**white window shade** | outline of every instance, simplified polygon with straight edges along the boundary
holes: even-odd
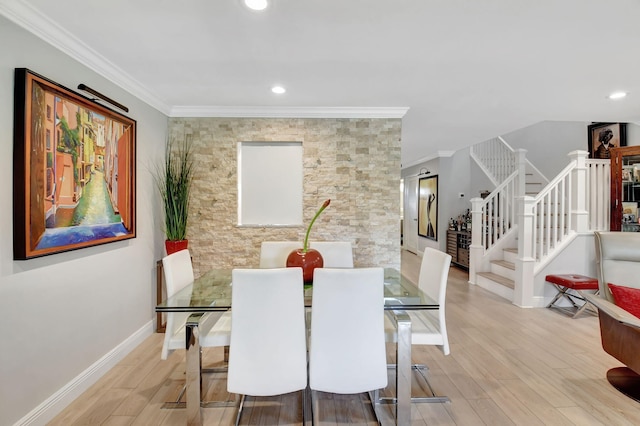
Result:
[[[239,142],[238,147],[238,225],[243,226],[297,226],[302,225],[303,164],[303,150],[301,142]]]

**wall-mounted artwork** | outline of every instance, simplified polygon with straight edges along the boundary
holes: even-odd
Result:
[[[611,155],[610,149],[625,146],[627,145],[626,136],[626,123],[595,123],[588,126],[588,144],[589,158],[600,159],[609,159]]]
[[[418,221],[418,235],[437,241],[438,198],[438,175],[429,177],[421,178],[419,182]]]
[[[135,184],[136,122],[54,82],[27,69],[15,69],[14,124],[14,259],[22,260],[136,237],[136,203]]]

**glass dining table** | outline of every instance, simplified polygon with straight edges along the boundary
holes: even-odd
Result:
[[[201,363],[199,339],[199,330],[200,320],[204,313],[226,311],[232,308],[231,303],[232,284],[231,279],[232,269],[212,269],[156,307],[156,312],[186,312],[191,314],[186,324],[186,404],[188,425],[202,425],[202,405],[201,397]],[[416,286],[401,275],[397,269],[385,268],[384,291],[384,309],[397,326],[396,365],[396,398],[383,398],[382,402],[395,404],[396,424],[401,425],[411,424],[411,320],[406,311],[416,310],[439,309],[438,302],[430,298]],[[312,309],[313,286],[306,286],[304,292],[305,306]]]

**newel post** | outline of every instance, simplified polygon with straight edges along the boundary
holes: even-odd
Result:
[[[469,265],[469,283],[476,284],[476,275],[482,266],[482,259],[484,255],[484,248],[482,240],[483,226],[483,215],[482,208],[485,201],[481,198],[473,198],[470,200],[471,204],[472,228],[471,235],[471,243],[469,249],[469,254],[470,258]]]
[[[527,149],[519,149],[515,151],[517,164],[516,164],[518,172],[517,188],[517,192],[516,197],[524,196],[526,192],[526,157]]]
[[[588,151],[577,150],[569,153],[568,155],[571,161],[575,163],[575,167],[572,172],[571,179],[571,222],[572,230],[578,233],[587,232],[589,227],[589,215],[586,204],[587,196],[587,171],[586,160],[588,155]]]
[[[524,196],[517,199],[518,205],[518,257],[516,261],[514,298],[513,303],[518,306],[523,307],[530,307],[534,306],[534,277],[535,257],[534,246],[535,237],[534,218],[535,220],[534,210],[535,198],[528,196]]]

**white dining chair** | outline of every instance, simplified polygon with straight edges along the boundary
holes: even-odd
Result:
[[[230,393],[242,394],[235,424],[239,423],[246,396],[273,396],[303,390],[307,387],[307,358],[302,268],[279,268],[277,269],[233,269],[232,274],[232,323],[227,388]]]
[[[323,267],[328,268],[353,268],[354,264],[353,259],[353,252],[351,242],[345,241],[310,241],[309,247],[319,251],[323,259]]]
[[[289,254],[294,250],[303,247],[302,242],[288,241],[266,241],[261,243],[260,260],[260,268],[281,268],[286,267],[286,261]]]
[[[438,303],[440,309],[434,310],[427,310],[407,311],[411,321],[411,345],[434,345],[439,347],[444,355],[448,355],[450,351],[446,326],[445,309],[446,290],[449,270],[452,257],[444,252],[431,248],[425,248],[418,277],[418,286],[422,292]],[[427,367],[423,365],[412,365],[412,368],[420,373],[429,388],[431,396],[427,397],[418,397],[412,398],[412,402],[448,402],[449,398],[442,396],[437,396],[428,380],[424,371]],[[387,314],[385,320],[385,334],[387,342],[397,343],[397,328]]]
[[[167,256],[162,259],[165,278],[167,298],[171,297],[194,281],[194,276],[189,249],[185,249]],[[231,312],[218,313],[205,313],[200,321],[200,348],[225,347],[225,354],[230,343],[231,323]],[[186,321],[192,313],[186,312],[168,312],[167,317],[165,335],[160,359],[166,360],[175,349],[186,349]],[[226,371],[226,367],[221,369],[202,369],[200,373],[205,372],[215,372]],[[184,298],[190,298],[190,294],[185,294]],[[182,396],[182,392],[178,397],[178,402]]]
[[[319,268],[314,271],[313,298],[310,345],[309,352],[309,385],[313,395],[316,391],[343,394],[353,394],[365,392],[375,392],[387,386],[387,369],[384,332],[384,268],[359,268],[353,269]],[[376,419],[378,419],[374,397],[369,394]]]
[[[191,261],[191,256],[189,250],[182,250],[167,256],[162,259],[163,269],[165,279],[167,299],[171,297],[189,284],[193,282],[194,276]],[[161,356],[163,360],[167,359],[174,349],[185,349],[184,324],[191,313],[173,312],[167,313],[165,336]]]

